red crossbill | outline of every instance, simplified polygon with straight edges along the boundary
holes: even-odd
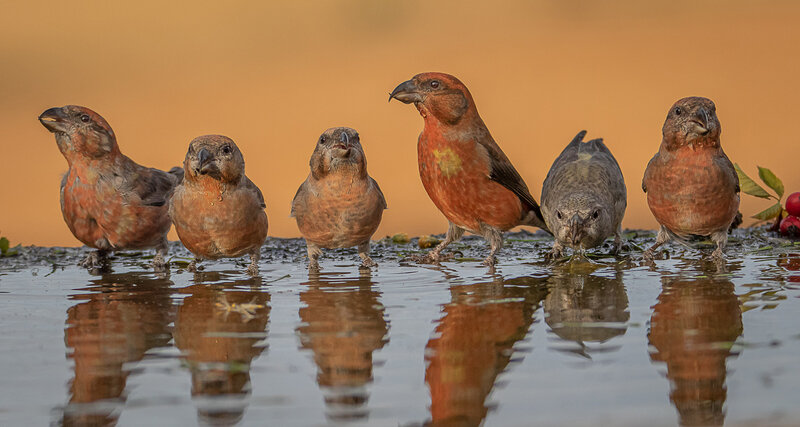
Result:
[[[114,132],[109,125],[100,115],[85,107],[69,105],[58,108],[50,108],[39,116],[40,122],[51,132],[55,134],[57,145],[69,164],[69,169],[62,179],[61,188],[61,207],[64,220],[75,237],[86,245],[96,249],[80,264],[87,267],[99,267],[108,251],[127,249],[157,248],[153,265],[158,271],[167,267],[164,258],[167,252],[167,234],[170,227],[167,202],[184,172],[179,168],[173,168],[170,173],[139,165],[120,152]]]
[[[376,181],[368,175],[365,156],[357,132],[352,128],[340,127],[326,130],[319,138],[310,161],[311,172],[298,190],[292,202],[291,215],[296,219],[298,227],[307,244],[310,270],[319,269],[318,260],[322,248],[339,248],[357,246],[363,267],[368,268],[377,265],[369,256],[370,239],[379,226],[383,211],[387,206],[385,199]]]
[[[220,135],[204,135],[191,141],[184,163],[185,175],[184,181],[176,188],[169,207],[169,212],[181,242],[197,257],[188,268],[194,272],[197,262],[203,259],[218,259],[224,257],[237,257],[248,253],[252,261],[247,270],[250,274],[257,275],[261,248],[267,236],[268,224],[263,195],[257,186],[245,175],[243,155],[232,139]]]
[[[495,255],[502,246],[502,232],[520,225],[536,226],[549,232],[537,203],[531,195],[524,181],[495,141],[479,115],[471,94],[464,84],[453,76],[441,73],[422,73],[397,86],[389,96],[406,104],[413,103],[424,119],[424,128],[418,139],[418,164],[422,183],[432,201],[448,220],[449,227],[445,240],[419,261],[426,262],[437,262],[445,258],[441,253],[445,247],[462,236],[465,230],[482,236],[490,242],[491,250],[484,263],[491,266],[496,262]]]
[[[649,162],[644,175],[642,187],[647,194],[648,206],[661,226],[655,244],[644,252],[645,259],[652,259],[654,250],[672,238],[684,242],[693,235],[709,237],[718,245],[712,256],[719,260],[724,259],[723,250],[727,242],[727,233],[737,214],[740,201],[739,194],[739,181],[733,165],[724,152],[720,144],[720,123],[716,115],[715,105],[710,99],[699,97],[688,97],[677,101],[670,110],[663,127],[663,139],[658,152]]]

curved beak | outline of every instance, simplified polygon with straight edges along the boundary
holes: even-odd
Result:
[[[406,104],[420,102],[424,99],[419,92],[415,83],[413,80],[408,80],[398,85],[391,93],[389,97],[389,101],[394,98],[395,99]]]
[[[694,120],[691,121],[695,124],[695,132],[701,135],[706,135],[709,131],[709,126],[710,120],[708,112],[704,107],[700,107],[695,114]]]
[[[63,110],[63,108],[58,107],[54,107],[43,112],[37,119],[51,132],[66,132],[68,125],[68,116]]]
[[[202,147],[198,153],[198,164],[197,169],[201,174],[206,173],[209,166],[209,163],[213,158],[210,152]]]
[[[573,245],[577,245],[580,241],[582,234],[583,219],[577,214],[576,214],[571,217],[568,224],[570,231],[570,239]]]

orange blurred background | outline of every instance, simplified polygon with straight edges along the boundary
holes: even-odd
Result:
[[[86,105],[104,116],[114,129],[123,152],[141,164],[166,169],[181,163],[190,139],[201,134],[220,133],[233,137],[245,155],[248,176],[264,191],[272,236],[299,236],[294,220],[289,217],[290,200],[308,173],[308,160],[320,132],[331,126],[352,126],[360,132],[372,175],[380,184],[390,204],[376,238],[398,232],[416,234],[445,232],[446,221],[429,200],[418,178],[415,142],[423,124],[414,107],[386,100],[395,85],[422,71],[443,71],[456,75],[470,88],[485,123],[538,198],[544,177],[554,158],[580,129],[589,129],[588,138],[603,136],[622,167],[630,193],[625,227],[656,227],[639,186],[645,165],[658,148],[663,121],[674,100],[697,94],[714,99],[723,128],[722,141],[728,155],[754,177],[757,164],[771,168],[786,183],[787,192],[800,190],[800,150],[794,126],[800,111],[800,29],[800,1],[673,1],[660,3],[635,1],[569,1],[461,2],[345,0],[334,1],[210,2],[4,2],[0,26],[0,126],[4,134],[0,147],[0,232],[14,243],[78,246],[62,219],[58,202],[60,176],[67,169],[52,136],[35,119],[46,108],[68,104]],[[769,202],[743,195],[742,211],[747,217],[769,206]]]

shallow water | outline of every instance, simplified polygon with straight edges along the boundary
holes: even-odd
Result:
[[[258,278],[244,274],[245,260],[206,263],[203,273],[187,273],[175,261],[170,275],[160,277],[145,268],[143,255],[116,256],[106,272],[90,272],[73,265],[83,251],[31,248],[29,258],[3,259],[0,271],[0,425],[174,425],[221,424],[301,426],[335,424],[385,426],[434,424],[503,426],[552,425],[800,425],[797,386],[800,382],[800,271],[800,245],[761,236],[750,242],[734,241],[724,268],[705,260],[701,254],[670,246],[670,258],[641,266],[637,252],[613,258],[575,260],[550,267],[540,258],[547,243],[525,234],[511,235],[494,274],[471,259],[485,253],[481,240],[468,238],[459,248],[465,260],[424,267],[402,260],[415,244],[394,246],[384,241],[375,248],[379,268],[369,273],[359,272],[353,251],[337,251],[322,261],[323,272],[314,276],[305,271],[302,246],[299,241],[270,239]]]

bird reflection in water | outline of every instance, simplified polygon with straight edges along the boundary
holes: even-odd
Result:
[[[340,421],[366,419],[370,413],[367,404],[369,394],[366,386],[373,380],[373,352],[382,348],[388,341],[389,324],[385,317],[385,309],[380,300],[381,294],[371,279],[369,271],[365,269],[358,278],[348,278],[326,273],[310,273],[306,290],[300,293],[300,299],[304,306],[298,311],[302,323],[297,329],[302,349],[311,350],[317,369],[317,382],[324,395],[327,419]]]
[[[89,287],[82,289],[85,293],[74,295],[69,298],[79,302],[67,310],[65,341],[68,351],[68,357],[74,361],[74,377],[69,384],[69,403],[64,410],[62,425],[89,425],[96,426],[115,425],[126,398],[126,382],[131,370],[123,365],[141,360],[147,351],[154,348],[167,346],[171,338],[171,327],[174,317],[170,296],[172,281],[145,273],[127,273],[123,274],[106,274],[91,282]]]
[[[620,347],[602,345],[613,338],[625,334],[630,316],[628,309],[628,297],[623,283],[621,270],[614,270],[612,278],[592,274],[592,270],[598,266],[577,259],[568,264],[555,266],[553,275],[547,280],[548,294],[544,302],[545,321],[553,332],[562,340],[577,343],[565,346],[563,341],[554,344],[556,350],[577,354],[587,359],[591,359],[591,353],[616,350]],[[585,343],[599,343],[590,347]]]
[[[234,424],[243,418],[250,389],[250,367],[252,360],[264,352],[270,308],[270,294],[261,288],[263,280],[259,277],[230,281],[225,279],[225,273],[209,272],[195,275],[196,284],[179,290],[181,294],[187,294],[177,312],[174,334],[175,344],[180,350],[191,374],[192,382],[191,393],[198,409],[198,417],[202,424]]]
[[[426,350],[427,367],[425,377],[431,396],[430,419],[427,425],[446,426],[472,426],[481,424],[490,409],[486,401],[499,374],[504,371],[512,360],[514,344],[525,338],[534,320],[533,316],[546,293],[545,279],[523,277],[507,280],[498,277],[493,281],[469,285],[454,285],[450,286],[451,302],[443,306],[443,315],[435,329],[434,337],[429,340]]]
[[[723,425],[725,416],[724,405],[726,398],[726,358],[739,355],[736,351],[732,351],[732,346],[743,330],[740,303],[734,292],[734,284],[728,280],[705,277],[691,278],[663,277],[661,291],[650,321],[649,341],[651,348],[651,361],[666,363],[667,370],[666,375],[670,382],[670,400],[678,411],[680,426],[704,426]]]

